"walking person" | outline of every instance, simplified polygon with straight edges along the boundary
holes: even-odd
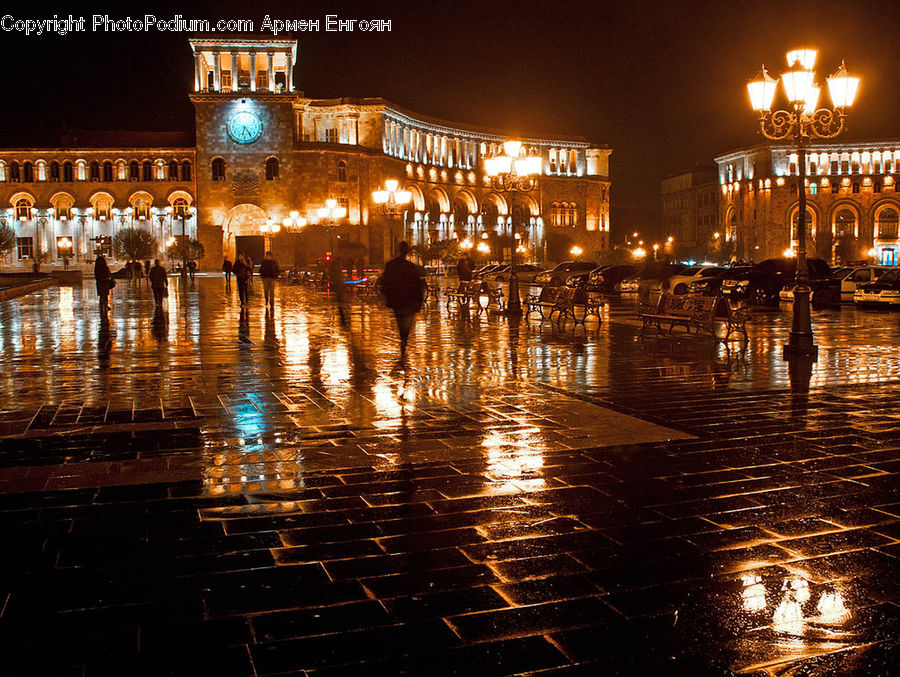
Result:
[[[157,306],[161,306],[164,298],[168,296],[168,289],[167,272],[165,268],[160,264],[158,260],[154,260],[154,265],[150,270],[148,275],[153,293],[154,299]]]
[[[248,268],[249,273],[248,282],[248,290],[252,289],[253,281],[254,265],[252,257],[247,254],[245,262]]]
[[[388,307],[394,311],[401,342],[401,360],[405,359],[408,340],[409,335],[414,323],[416,313],[420,310],[424,300],[424,279],[420,270],[416,265],[406,259],[409,249],[409,243],[402,240],[399,245],[399,256],[386,263],[382,278],[382,286],[386,299]]]
[[[457,273],[460,282],[467,282],[473,280],[473,265],[468,253],[469,252],[464,252],[462,257],[459,260],[457,266]]]
[[[233,267],[232,263],[227,256],[224,259],[222,268],[225,278],[225,283],[226,291],[230,290],[230,281],[232,273]]]
[[[190,279],[192,283],[195,278],[195,274],[197,266],[196,260],[192,259],[187,263]]]
[[[264,292],[264,303],[274,309],[274,294],[276,281],[280,273],[280,268],[271,251],[265,253],[265,257],[260,266],[259,276],[262,281]]]
[[[101,253],[95,258],[94,269],[94,274],[99,301],[101,316],[105,318],[107,313],[110,309],[109,302],[109,294],[115,283],[113,279],[105,257]]]
[[[149,286],[150,284],[150,280],[149,276],[151,268],[151,263],[149,259],[145,260],[143,265],[144,269],[144,274],[146,278]]]
[[[237,284],[240,302],[243,307],[247,302],[250,270],[243,254],[239,254],[233,266],[233,271]]]

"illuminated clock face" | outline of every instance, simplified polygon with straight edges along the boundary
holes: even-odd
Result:
[[[255,142],[261,136],[261,122],[258,116],[254,113],[247,111],[242,111],[235,114],[228,122],[227,128],[229,136],[236,142],[246,144]]]

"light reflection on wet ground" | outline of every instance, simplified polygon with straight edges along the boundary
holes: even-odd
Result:
[[[201,424],[202,453],[172,454],[164,465],[138,457],[117,484],[149,483],[164,475],[202,479],[206,493],[216,496],[311,489],[324,471],[346,483],[355,472],[392,472],[412,464],[451,469],[452,481],[423,491],[423,501],[475,496],[520,499],[524,519],[477,527],[483,537],[523,540],[564,528],[604,537],[604,545],[566,552],[568,565],[587,572],[605,602],[628,621],[660,617],[678,638],[711,637],[704,650],[738,672],[788,674],[874,674],[886,648],[897,647],[898,514],[895,479],[900,418],[893,404],[900,375],[899,314],[846,307],[813,314],[820,357],[809,373],[810,395],[789,394],[790,374],[780,355],[790,315],[773,311],[754,314],[748,345],[639,335],[640,324],[627,300],[613,299],[585,329],[532,320],[513,329],[499,316],[462,314],[431,305],[416,324],[408,366],[397,364],[398,344],[388,312],[369,299],[353,301],[349,332],[321,292],[283,287],[274,313],[265,311],[257,294],[248,313],[242,313],[234,295],[223,295],[221,279],[200,277],[192,286],[175,279],[166,309],[154,313],[149,289],[120,284],[108,326],[100,322],[90,286],[49,290],[0,306],[0,353],[4,359],[3,390],[15,396],[2,409],[6,435],[102,435],[114,430],[159,430],[162,436]],[[89,459],[70,458],[47,471],[31,489],[97,486],[101,464],[121,462],[100,454]],[[553,637],[571,662],[580,663],[577,631]],[[553,491],[591,488],[591,500],[554,503]],[[612,520],[596,503],[600,498],[628,511],[626,521]],[[261,500],[246,508],[289,510],[290,506]],[[490,556],[491,570],[508,577],[502,556]],[[10,472],[0,478],[5,491],[24,480]]]

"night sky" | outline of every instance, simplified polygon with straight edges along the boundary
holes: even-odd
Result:
[[[115,18],[153,13],[162,18],[248,18],[260,25],[265,14],[281,18],[320,18],[323,30],[325,13],[347,18],[390,18],[391,33],[299,33],[299,64],[295,71],[295,86],[311,97],[382,96],[418,113],[525,134],[558,133],[583,136],[612,148],[613,239],[636,228],[649,229],[657,220],[659,182],[665,176],[711,160],[717,154],[759,141],[743,87],[764,61],[776,75],[784,68],[784,51],[804,43],[820,47],[819,80],[837,68],[843,57],[850,71],[864,79],[846,138],[900,138],[900,37],[896,31],[900,10],[894,2],[605,2],[434,2],[281,2],[153,3],[80,4],[78,10],[27,3],[6,4],[4,11],[19,19],[59,15],[106,13]],[[91,33],[83,34],[31,36],[2,32],[7,78],[0,127],[4,132],[32,129],[110,129],[191,130],[194,112],[187,96],[194,83],[187,33]]]

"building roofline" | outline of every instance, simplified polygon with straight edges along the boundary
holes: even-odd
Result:
[[[850,139],[838,141],[830,140],[823,140],[819,142],[809,142],[806,147],[808,151],[814,152],[818,149],[824,148],[838,150],[836,149],[866,146],[870,148],[890,146],[892,150],[900,150],[900,138],[876,139]],[[752,152],[768,150],[790,150],[796,147],[795,144],[779,142],[763,142],[739,148],[714,157],[714,162],[726,161]],[[862,147],[857,149],[864,150]]]

